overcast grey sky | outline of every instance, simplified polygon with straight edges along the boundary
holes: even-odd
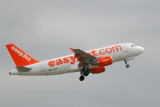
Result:
[[[81,0],[0,0],[0,58],[0,106],[3,107],[160,107],[160,80],[159,57],[160,49],[159,51],[160,41],[160,0]],[[80,73],[67,74],[54,76],[34,77],[26,76],[28,77],[20,76],[9,76],[8,72],[14,68],[15,66],[8,52],[5,47],[6,44],[13,43],[17,45],[37,60],[44,60],[70,54],[72,54],[69,48],[79,48],[83,50],[88,50],[113,44],[122,43],[125,42],[131,42],[144,47],[145,48],[145,52],[134,60],[129,62],[131,69],[126,69],[124,62],[114,63],[112,66],[106,67],[106,72],[98,75],[89,75],[83,83],[78,80]]]

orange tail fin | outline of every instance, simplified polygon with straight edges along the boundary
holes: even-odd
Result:
[[[25,66],[40,62],[41,61],[38,61],[33,58],[26,53],[15,45],[13,44],[10,44],[6,45],[6,46],[10,54],[16,65],[17,66]]]

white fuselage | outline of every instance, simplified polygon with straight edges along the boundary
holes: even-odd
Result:
[[[15,69],[9,73],[12,75],[35,75],[33,76],[40,75],[54,75],[67,73],[80,71],[82,69],[78,68],[79,60],[78,62],[76,58],[74,58],[74,55],[67,55],[69,56],[65,56],[49,60],[44,61],[30,65],[29,65],[25,67],[30,68],[32,69],[28,72],[19,72]],[[141,46],[136,46],[132,43],[121,43],[123,44],[119,44],[105,47],[97,49],[89,50],[91,51],[85,51],[88,53],[98,58],[108,56],[112,56],[112,61],[115,62],[129,59],[134,57],[140,54],[144,51],[144,48],[140,47]],[[48,64],[52,61],[56,63],[52,66],[51,66]],[[94,66],[91,66],[91,68],[94,68]]]

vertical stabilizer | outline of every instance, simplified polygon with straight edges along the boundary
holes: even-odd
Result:
[[[10,44],[6,45],[6,46],[10,54],[16,65],[17,66],[25,66],[40,62],[41,61],[38,61],[33,58],[25,52],[16,46],[17,45],[11,44]]]

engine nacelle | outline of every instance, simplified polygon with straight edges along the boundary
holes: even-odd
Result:
[[[112,64],[112,57],[110,56],[105,56],[107,57],[103,57],[98,59],[99,63],[99,66],[107,66]]]
[[[91,69],[92,73],[92,74],[96,74],[103,73],[105,71],[105,67],[103,66],[98,66],[100,67],[96,67]]]

